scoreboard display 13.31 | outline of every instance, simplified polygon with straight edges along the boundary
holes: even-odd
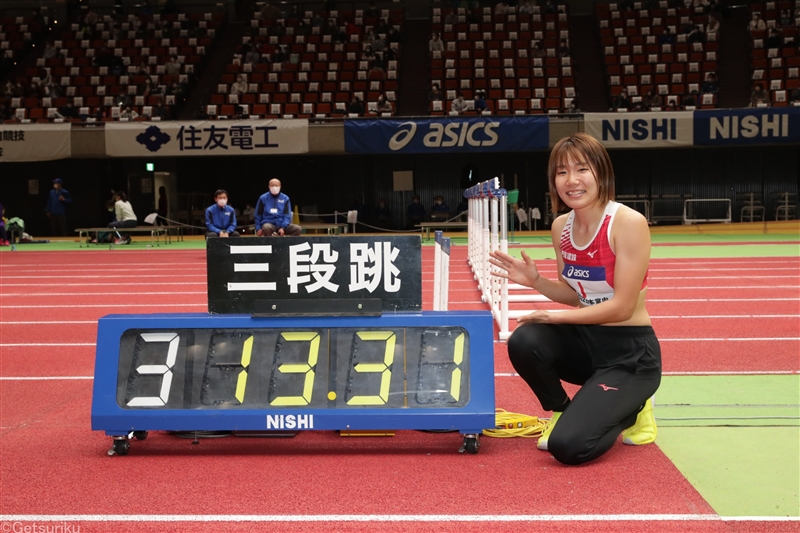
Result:
[[[116,438],[151,430],[198,431],[336,430],[457,430],[466,435],[478,435],[482,429],[494,427],[493,325],[490,312],[421,312],[358,317],[302,317],[256,318],[245,315],[166,314],[146,315],[110,315],[99,320],[92,416],[92,427]]]

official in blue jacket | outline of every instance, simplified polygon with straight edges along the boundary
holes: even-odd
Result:
[[[295,236],[301,235],[302,227],[291,223],[292,217],[292,210],[289,197],[281,192],[281,181],[274,177],[269,183],[269,191],[261,196],[258,201],[255,214],[255,225],[258,236],[286,235]]]
[[[72,202],[70,193],[62,187],[62,179],[56,178],[53,182],[53,189],[50,190],[47,203],[46,210],[50,223],[51,235],[56,236],[67,236],[66,216],[67,210],[67,204]]]
[[[215,203],[206,209],[205,216],[207,231],[207,238],[216,237],[239,237],[239,233],[236,230],[237,221],[234,209],[227,205],[228,198],[225,190],[220,189],[215,192]]]

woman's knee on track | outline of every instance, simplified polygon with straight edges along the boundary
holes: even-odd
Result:
[[[527,365],[533,361],[545,361],[549,359],[547,347],[548,343],[547,338],[546,326],[542,324],[526,324],[516,328],[508,340],[507,343],[509,358],[515,368]]]
[[[587,435],[574,431],[560,431],[558,424],[554,429],[548,440],[548,450],[559,462],[569,465],[578,465],[589,461],[594,458],[593,447],[586,440]]]

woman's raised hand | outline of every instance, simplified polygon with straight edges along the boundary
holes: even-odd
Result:
[[[531,258],[523,250],[521,253],[522,259],[517,259],[506,253],[495,251],[490,253],[489,262],[500,270],[491,272],[494,276],[508,279],[509,281],[533,288],[540,276],[537,267]]]

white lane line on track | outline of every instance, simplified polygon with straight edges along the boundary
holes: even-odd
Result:
[[[746,337],[738,338],[734,337],[730,338],[663,338],[659,337],[659,342],[691,342],[701,341],[708,342],[737,342],[741,341],[748,342],[756,341],[765,342],[800,341],[800,337]],[[95,346],[97,343],[1,343],[0,347],[60,347],[83,346]]]
[[[0,343],[0,347],[82,347],[89,346],[93,347],[96,346],[96,343]]]
[[[176,515],[159,514],[152,515],[99,515],[0,515],[0,522],[133,522],[137,523],[152,522],[310,522],[482,522],[620,522],[630,521],[637,522],[655,521],[668,522],[672,521],[683,522],[699,521],[710,522],[800,522],[800,517],[774,516],[739,516],[727,517],[714,514],[575,514],[553,515],[517,515],[507,514],[493,515],[485,514],[481,515],[439,514],[415,515],[411,514],[357,515],[288,514],[284,515]]]
[[[783,370],[761,371],[754,370],[750,371],[684,371],[662,372],[662,376],[705,376],[703,375],[718,376],[735,375],[739,376],[756,375],[800,375],[800,370]],[[1,376],[0,381],[39,381],[62,380],[93,380],[93,376]],[[520,377],[515,373],[503,373],[499,372],[494,374],[495,377]]]
[[[77,320],[75,321],[0,321],[0,325],[54,325],[77,324],[97,324],[98,320]]]
[[[760,315],[744,314],[742,315],[685,315],[663,316],[651,315],[650,319],[739,319],[762,318],[800,318],[800,314],[768,314]],[[98,320],[53,321],[0,321],[0,325],[41,325],[45,326],[56,325],[79,324],[97,324]],[[458,302],[461,303],[481,303],[479,302]],[[552,312],[557,310],[547,310]]]

